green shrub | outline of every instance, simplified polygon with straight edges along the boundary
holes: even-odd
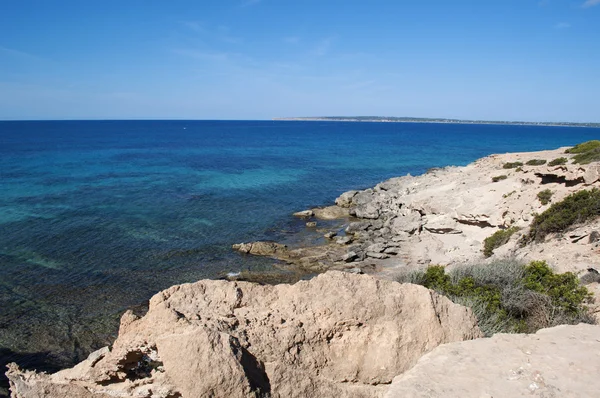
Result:
[[[496,176],[492,177],[492,181],[495,182],[496,182],[507,179],[507,175],[498,175],[500,176]]]
[[[566,153],[575,154],[573,158],[573,163],[580,164],[588,164],[592,162],[600,161],[600,141],[596,140],[592,140],[577,145],[572,148],[566,150]]]
[[[555,274],[545,262],[533,262],[527,265],[511,260],[488,264],[468,266],[457,268],[447,273],[443,266],[430,266],[425,270],[408,272],[399,276],[397,281],[417,283],[447,296],[454,302],[471,307],[478,320],[479,327],[488,336],[500,332],[534,332],[542,328],[563,324],[576,324],[582,322],[595,323],[585,303],[592,297],[585,287],[581,286],[573,273]]]
[[[598,140],[593,140],[578,144],[575,146],[571,148],[566,150],[565,153],[574,154],[580,154],[598,149],[600,149],[600,141]]]
[[[548,163],[549,166],[554,166],[563,165],[567,163],[568,159],[564,157],[560,157],[553,160]]]
[[[553,193],[551,190],[547,189],[542,191],[541,191],[537,194],[537,198],[538,198],[542,205],[546,205],[549,203],[550,203]]]
[[[510,228],[496,231],[496,232],[484,240],[484,247],[483,251],[485,257],[489,257],[493,254],[493,250],[507,243],[512,235],[517,232],[521,228],[515,227]]]
[[[573,157],[573,163],[578,164],[588,164],[594,162],[600,161],[600,148],[594,148],[596,149],[590,150],[590,151],[578,154]]]
[[[518,167],[514,170],[517,172],[522,172],[523,170],[523,168],[522,167]]]
[[[537,166],[546,164],[547,161],[546,160],[538,159],[533,159],[526,162],[526,165],[533,166]]]
[[[509,169],[516,168],[524,165],[522,164],[524,163],[516,161],[518,162],[509,162],[504,164],[503,167],[505,169]]]
[[[542,242],[548,234],[564,232],[573,225],[591,219],[600,215],[600,190],[594,188],[591,190],[583,190],[572,194],[568,196],[563,200],[554,204],[544,212],[535,216],[530,228],[530,232],[522,239],[522,244],[526,244],[532,241]]]
[[[583,286],[581,286],[579,281],[575,274],[569,272],[561,274],[555,274],[549,267],[545,261],[534,261],[525,267],[524,288],[549,296],[555,306],[570,314],[576,314],[581,310],[581,306],[585,301],[589,301],[592,297],[591,293]]]

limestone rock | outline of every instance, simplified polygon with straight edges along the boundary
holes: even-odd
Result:
[[[411,211],[405,215],[402,215],[394,219],[391,225],[391,229],[393,234],[400,234],[404,232],[411,234],[415,232],[421,228],[422,224],[421,216],[419,212],[415,211]]]
[[[349,262],[351,262],[357,259],[358,257],[357,253],[353,251],[350,251],[342,256],[342,261]]]
[[[256,242],[235,244],[231,246],[235,250],[245,253],[261,256],[275,256],[287,252],[287,246],[279,243],[267,241],[258,241]]]
[[[324,236],[326,239],[333,239],[337,234],[337,232],[333,231],[332,231],[325,233]]]
[[[51,375],[23,372],[13,365],[8,372],[14,396],[19,398],[64,397],[89,398],[127,397],[158,398],[218,396],[223,397],[249,397],[269,395],[273,397],[381,397],[394,377],[412,367],[423,354],[443,343],[475,338],[481,335],[471,311],[423,287],[341,272],[328,272],[310,280],[290,285],[263,286],[245,282],[205,281],[172,287],[155,295],[150,301],[148,314],[138,320],[126,315],[118,337],[111,350],[93,365],[89,361],[78,367]]]
[[[314,214],[313,210],[303,210],[305,211],[301,211],[294,213],[293,214],[294,217],[305,218],[309,218],[313,216],[314,216]]]
[[[346,208],[351,206],[353,197],[359,192],[354,190],[353,191],[349,191],[344,193],[338,197],[335,201],[336,205],[342,207],[342,208]]]
[[[341,219],[349,216],[349,212],[347,208],[336,206],[328,206],[328,207],[312,209],[313,213],[316,218],[324,220],[328,220]]]
[[[339,237],[336,241],[337,244],[342,245],[346,245],[352,242],[352,238],[349,236],[342,236],[344,237]]]
[[[465,398],[496,397],[599,397],[600,385],[600,326],[581,324],[576,326],[560,326],[541,330],[532,335],[506,334],[496,334],[492,338],[446,344],[438,347],[421,358],[412,369],[395,378],[385,398]]]

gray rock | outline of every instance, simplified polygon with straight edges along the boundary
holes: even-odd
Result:
[[[600,232],[599,232],[595,230],[589,234],[589,238],[588,240],[590,244],[593,243],[594,243],[600,240]]]
[[[401,250],[397,247],[389,247],[384,250],[384,253],[388,254],[397,255],[400,251]]]
[[[333,239],[336,235],[337,237],[337,233],[333,231],[331,231],[326,233],[325,232],[324,237],[327,239]]]
[[[313,222],[307,222],[306,225],[307,227],[312,228],[316,227],[317,226],[317,222],[311,221]]]
[[[352,242],[352,238],[349,236],[342,236],[344,237],[339,237],[336,241],[336,243],[342,245],[346,245]]]
[[[376,244],[369,245],[366,249],[367,252],[380,253],[384,252],[385,249],[386,251],[387,246],[383,243],[374,243]]]
[[[342,261],[349,262],[351,262],[357,259],[358,257],[357,253],[353,251],[350,251],[342,256]]]
[[[370,223],[370,229],[375,230],[379,230],[383,228],[384,224],[383,220],[377,219]]]
[[[346,208],[351,206],[352,204],[352,200],[355,195],[358,194],[358,191],[348,191],[339,196],[335,201],[336,205]]]
[[[366,256],[377,259],[384,259],[389,258],[389,255],[382,253],[370,252],[366,252]]]
[[[367,189],[367,190],[359,192],[352,198],[352,204],[356,206],[365,205],[373,201],[374,196],[373,191],[372,189]]]
[[[413,234],[421,228],[423,221],[422,221],[420,213],[416,211],[412,211],[407,213],[407,215],[397,217],[393,221],[391,225],[391,229],[393,234],[398,235],[403,232]]]
[[[314,212],[311,210],[303,210],[305,211],[301,211],[294,213],[293,214],[294,217],[305,218],[309,218],[313,216],[314,216]]]
[[[371,226],[371,222],[367,221],[362,221],[358,222],[353,222],[348,225],[345,229],[346,233],[355,233],[366,230]]]
[[[354,274],[364,274],[363,270],[357,267],[353,267],[355,268],[352,268],[345,270],[346,272]]]
[[[359,218],[370,219],[376,219],[380,216],[379,206],[374,203],[369,203],[357,206],[354,210],[355,216]]]

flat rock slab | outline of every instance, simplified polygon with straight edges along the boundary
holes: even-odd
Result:
[[[600,326],[580,324],[576,326],[561,326],[541,330],[533,335],[513,334],[497,334],[491,338],[446,344],[438,347],[421,358],[415,367],[394,379],[386,398],[440,398],[543,397],[567,397],[571,398],[600,397]]]

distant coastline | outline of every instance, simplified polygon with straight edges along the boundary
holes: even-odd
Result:
[[[433,123],[456,124],[487,124],[510,125],[550,126],[577,127],[585,127],[600,128],[600,123],[559,122],[536,122],[514,121],[498,121],[476,120],[436,118],[391,117],[383,116],[323,116],[319,117],[289,117],[273,118],[273,120],[280,121],[326,121],[349,122],[375,122],[408,123]]]

